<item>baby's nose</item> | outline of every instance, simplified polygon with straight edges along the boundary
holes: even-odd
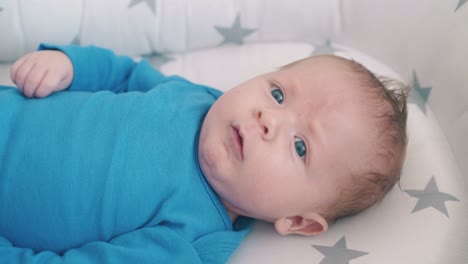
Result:
[[[274,138],[278,130],[279,121],[279,117],[274,111],[265,109],[257,109],[254,114],[257,121],[261,130],[262,137],[267,140],[270,140]]]

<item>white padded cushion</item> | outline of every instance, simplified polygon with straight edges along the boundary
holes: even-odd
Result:
[[[236,85],[240,82],[260,74],[272,71],[290,62],[310,56],[314,53],[314,46],[308,43],[300,42],[285,42],[281,43],[257,43],[240,46],[236,46],[230,45],[217,48],[202,50],[175,55],[172,55],[173,60],[167,63],[162,65],[161,70],[167,74],[178,74],[188,78],[192,81],[209,85],[221,90],[225,91]],[[339,44],[334,43],[333,46],[337,51],[335,55],[351,58],[360,62],[378,74],[400,79],[399,75],[381,63],[362,53]]]
[[[227,1],[199,0],[161,0],[153,1],[105,0],[94,1],[80,0],[49,0],[45,1],[31,0],[29,1],[6,1],[2,5],[3,11],[0,16],[0,30],[2,37],[0,44],[0,61],[14,60],[26,52],[34,50],[40,42],[60,44],[68,44],[75,42],[85,45],[92,44],[112,49],[118,53],[133,55],[147,54],[154,51],[163,52],[176,52],[217,46],[226,40],[224,36],[217,32],[217,27],[228,29],[233,27],[239,14],[240,29],[249,31],[242,40],[246,43],[272,41],[319,40],[339,31],[341,26],[339,0],[317,0],[313,1],[293,0],[286,1],[278,0],[249,0]],[[227,35],[236,35],[234,31]],[[290,27],[291,23],[297,26]]]

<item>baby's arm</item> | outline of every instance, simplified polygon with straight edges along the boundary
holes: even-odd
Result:
[[[74,71],[73,81],[68,89],[72,91],[82,91],[93,92],[105,90],[117,93],[122,93],[132,91],[148,91],[156,85],[164,81],[168,78],[155,69],[145,60],[137,63],[131,57],[117,55],[112,51],[107,49],[95,46],[85,46],[69,45],[61,46],[57,45],[41,44],[39,50],[57,50],[65,53],[72,63]]]
[[[63,90],[69,86],[73,78],[74,73],[72,64],[69,58],[63,53],[59,51],[50,50],[46,51],[38,51],[27,54],[15,62],[12,67],[10,73],[12,82],[17,85],[18,89],[28,97],[38,97],[40,98],[48,96],[50,93]]]
[[[15,263],[34,264],[38,263],[49,264],[61,263],[62,264],[86,264],[109,263],[115,264],[138,263],[202,263],[198,254],[194,249],[191,243],[179,236],[176,232],[165,226],[156,226],[136,230],[116,237],[108,242],[90,242],[78,248],[68,250],[60,254],[49,251],[35,252],[30,249],[16,247],[0,235],[0,257],[1,263]]]
[[[11,79],[27,97],[44,97],[53,92],[68,89],[72,91],[82,91],[93,92],[106,90],[118,93],[133,91],[148,91],[159,83],[172,79],[155,70],[145,59],[138,63],[128,56],[118,56],[110,50],[93,46],[82,47],[74,45],[64,46],[41,44],[38,51],[26,55],[15,62],[11,70]]]

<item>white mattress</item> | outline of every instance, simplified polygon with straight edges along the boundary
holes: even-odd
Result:
[[[256,222],[252,231],[231,258],[229,263],[332,263],[336,264],[385,263],[453,263],[446,260],[456,260],[466,264],[462,259],[466,255],[468,227],[463,221],[468,215],[463,203],[468,198],[462,185],[463,179],[446,139],[440,129],[431,109],[427,108],[421,96],[414,92],[409,109],[409,142],[406,161],[401,179],[401,189],[397,185],[381,203],[358,215],[341,220],[334,225],[324,234],[312,237],[290,236],[277,235],[270,223]],[[195,82],[212,86],[225,91],[243,80],[274,69],[294,60],[308,56],[319,50],[306,43],[278,43],[274,44],[252,44],[240,46],[225,46],[170,56],[162,61],[160,57],[150,57],[149,60],[167,74],[179,74]],[[396,78],[400,78],[396,72],[361,52],[342,46],[333,44],[333,50],[336,55],[352,58],[368,67],[375,72]],[[9,84],[8,65],[0,65],[0,84]],[[427,85],[421,82],[422,91],[429,91]]]

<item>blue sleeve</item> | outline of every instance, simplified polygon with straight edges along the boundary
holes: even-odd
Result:
[[[16,247],[2,236],[0,236],[0,255],[1,263],[46,264],[86,264],[109,263],[117,264],[138,263],[202,263],[201,259],[197,252],[189,242],[184,240],[175,232],[169,228],[164,226],[155,226],[136,230],[116,237],[108,242],[91,242],[75,249],[71,249],[60,254],[49,251],[35,252],[30,249]]]
[[[63,52],[69,57],[72,62],[74,71],[74,77],[72,83],[68,89],[72,91],[85,91],[94,92],[102,90],[107,90],[116,93],[135,91],[146,92],[161,82],[168,78],[158,71],[154,69],[148,61],[144,60],[138,63],[128,56],[119,56],[110,50],[94,46],[89,46],[85,47],[74,45],[63,46],[46,44],[41,44],[37,50],[58,50]]]

